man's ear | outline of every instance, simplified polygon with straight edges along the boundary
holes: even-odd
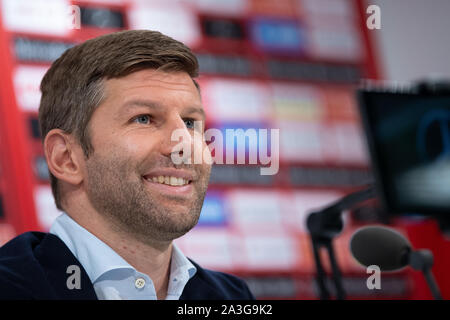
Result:
[[[50,172],[58,179],[73,185],[79,185],[83,180],[83,170],[82,165],[84,161],[83,152],[72,136],[60,129],[52,129],[47,134],[44,141],[44,149],[45,155]]]

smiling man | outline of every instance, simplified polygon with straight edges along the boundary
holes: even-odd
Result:
[[[211,168],[208,160],[198,164],[188,161],[175,165],[171,157],[175,154],[191,161],[192,155],[184,153],[178,141],[170,141],[173,130],[183,130],[192,150],[196,148],[208,149],[204,139],[194,139],[194,130],[204,131],[204,126],[194,126],[194,122],[204,124],[205,117],[198,85],[194,79],[198,74],[198,60],[185,45],[158,32],[140,30],[114,33],[89,40],[68,50],[52,64],[41,83],[42,95],[39,116],[45,153],[50,173],[52,189],[57,207],[64,212],[53,224],[49,233],[29,232],[16,237],[0,249],[0,298],[31,299],[253,299],[252,295],[243,281],[231,275],[204,269],[188,258],[173,244],[173,240],[185,234],[197,224],[208,184]]]

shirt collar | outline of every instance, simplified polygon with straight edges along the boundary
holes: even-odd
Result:
[[[59,217],[56,218],[49,231],[51,233],[59,237],[66,245],[72,253],[79,261],[86,271],[90,279],[93,284],[104,274],[112,270],[123,269],[129,269],[136,270],[132,266],[119,255],[110,247],[72,219],[66,213],[62,213]],[[196,267],[188,260],[177,246],[173,242],[173,247],[171,261],[171,279],[174,274],[187,273],[190,279],[196,272]]]

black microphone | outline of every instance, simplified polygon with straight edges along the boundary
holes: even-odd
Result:
[[[358,229],[352,236],[350,242],[350,250],[354,258],[362,265],[367,267],[371,265],[375,265],[379,267],[381,271],[393,271],[401,269],[409,265],[414,269],[422,271],[426,279],[432,293],[435,299],[442,299],[439,289],[434,279],[431,269],[433,265],[433,255],[431,251],[426,249],[414,250],[408,240],[399,232],[391,228],[379,226],[369,226]]]

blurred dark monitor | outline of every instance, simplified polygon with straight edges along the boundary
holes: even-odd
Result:
[[[203,30],[206,35],[210,37],[219,38],[226,38],[238,40],[243,40],[245,36],[243,27],[241,25],[238,21],[229,19],[225,19],[205,17],[202,22]]]
[[[118,10],[113,10],[108,8],[80,7],[81,21],[82,26],[88,26],[100,28],[124,28],[125,22],[124,14]]]
[[[360,90],[358,94],[359,105],[368,144],[379,197],[387,212],[397,214],[408,214],[437,215],[450,214],[450,91],[433,92],[410,90],[412,91],[391,92]]]

